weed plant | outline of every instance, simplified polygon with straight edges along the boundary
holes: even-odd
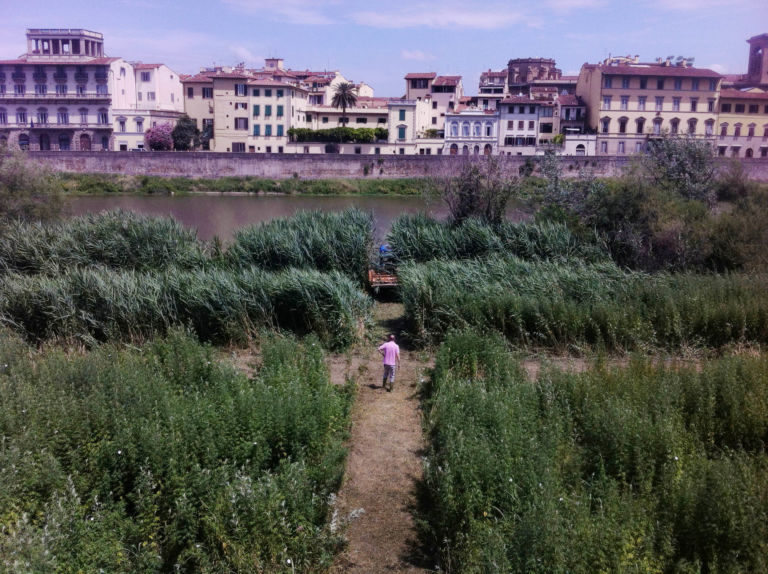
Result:
[[[239,230],[224,257],[227,265],[237,268],[256,266],[270,271],[290,267],[317,269],[321,271],[340,271],[361,282],[366,278],[373,241],[373,214],[354,208],[339,212],[303,211],[289,218],[279,218]]]
[[[213,269],[178,270],[173,268],[158,272],[117,271],[103,268],[70,268],[55,276],[7,274],[0,286],[0,323],[13,327],[30,340],[37,341],[53,338],[76,338],[88,344],[100,341],[139,341],[165,332],[172,326],[191,326],[202,340],[220,343],[243,341],[262,328],[286,329],[299,334],[315,333],[326,346],[341,349],[357,340],[369,315],[371,300],[353,281],[338,272],[321,273],[315,270],[289,269],[274,273],[252,268],[239,270]]]
[[[544,259],[581,258],[588,261],[598,261],[610,259],[608,253],[593,243],[587,243],[576,238],[566,225],[558,223],[520,223],[504,221],[493,226],[473,217],[455,225],[421,214],[400,216],[393,223],[388,239],[394,255],[401,262],[410,261],[423,262],[435,259],[446,259],[451,260],[481,257],[493,254],[504,254],[530,260]]]
[[[252,379],[215,359],[213,350],[178,330],[167,338],[129,352],[109,345],[80,357],[53,350],[43,355],[34,354],[17,338],[0,333],[0,547],[0,570],[11,573],[139,572],[170,573],[290,572],[289,558],[297,573],[325,572],[342,542],[329,523],[331,493],[338,488],[342,476],[351,392],[346,388],[331,386],[319,341],[271,337],[263,343],[261,364]]]
[[[491,257],[487,259],[452,262],[438,260],[423,264],[407,264],[398,271],[408,328],[413,336],[424,343],[437,343],[450,328],[470,327],[499,332],[515,345],[551,347],[560,351],[584,346],[612,350],[695,347],[720,347],[732,343],[752,342],[762,344],[768,342],[768,293],[765,289],[766,277],[759,275],[653,275],[623,271],[610,263],[587,264],[580,262],[527,262],[514,258]]]
[[[543,573],[643,572],[710,573],[760,572],[768,570],[768,495],[766,443],[768,439],[768,360],[764,357],[730,357],[701,365],[701,369],[662,366],[634,359],[626,369],[611,369],[599,365],[580,375],[547,370],[535,383],[529,383],[500,336],[483,337],[474,332],[452,333],[440,348],[425,402],[425,422],[430,447],[426,462],[425,538],[436,550],[441,569],[450,573],[510,572]]]
[[[90,214],[53,224],[27,223],[16,221],[9,222],[0,229],[0,273],[12,271],[24,273],[55,273],[62,269],[75,266],[101,265],[115,269],[158,270],[171,266],[189,268],[205,265],[207,258],[203,244],[198,241],[194,230],[186,228],[172,218],[164,217],[147,217],[128,211],[119,210],[97,214]]]

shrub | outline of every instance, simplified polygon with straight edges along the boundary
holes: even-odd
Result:
[[[0,153],[0,224],[3,220],[14,219],[26,221],[43,221],[54,220],[60,216],[62,207],[61,200],[61,183],[58,176],[48,167],[29,160],[23,152],[16,152],[9,155]]]
[[[147,130],[145,134],[145,143],[150,150],[155,151],[169,151],[173,149],[173,140],[172,133],[173,129],[169,121],[158,125]]]

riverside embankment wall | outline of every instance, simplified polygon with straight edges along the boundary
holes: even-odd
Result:
[[[30,158],[49,165],[55,171],[71,173],[96,173],[177,177],[212,178],[231,176],[254,176],[275,179],[298,177],[304,179],[348,178],[385,178],[428,177],[451,173],[461,161],[462,156],[340,155],[217,153],[205,152],[28,152]],[[631,158],[605,157],[569,157],[562,157],[565,175],[576,175],[585,168],[598,176],[608,177],[619,175]],[[768,181],[768,158],[741,160],[750,177],[759,181]],[[516,173],[518,168],[524,164],[527,158],[520,156],[502,156],[498,158],[509,173]]]

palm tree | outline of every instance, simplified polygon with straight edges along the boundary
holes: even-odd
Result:
[[[357,100],[357,95],[355,91],[355,87],[352,83],[346,82],[342,82],[336,86],[332,102],[333,107],[340,108],[342,109],[342,120],[345,127],[348,119],[346,116],[346,109],[349,107],[354,107]]]

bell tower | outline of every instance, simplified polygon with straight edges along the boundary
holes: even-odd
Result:
[[[759,85],[768,86],[768,32],[751,38],[747,40],[749,46],[749,58],[747,76],[747,82],[751,85]]]

